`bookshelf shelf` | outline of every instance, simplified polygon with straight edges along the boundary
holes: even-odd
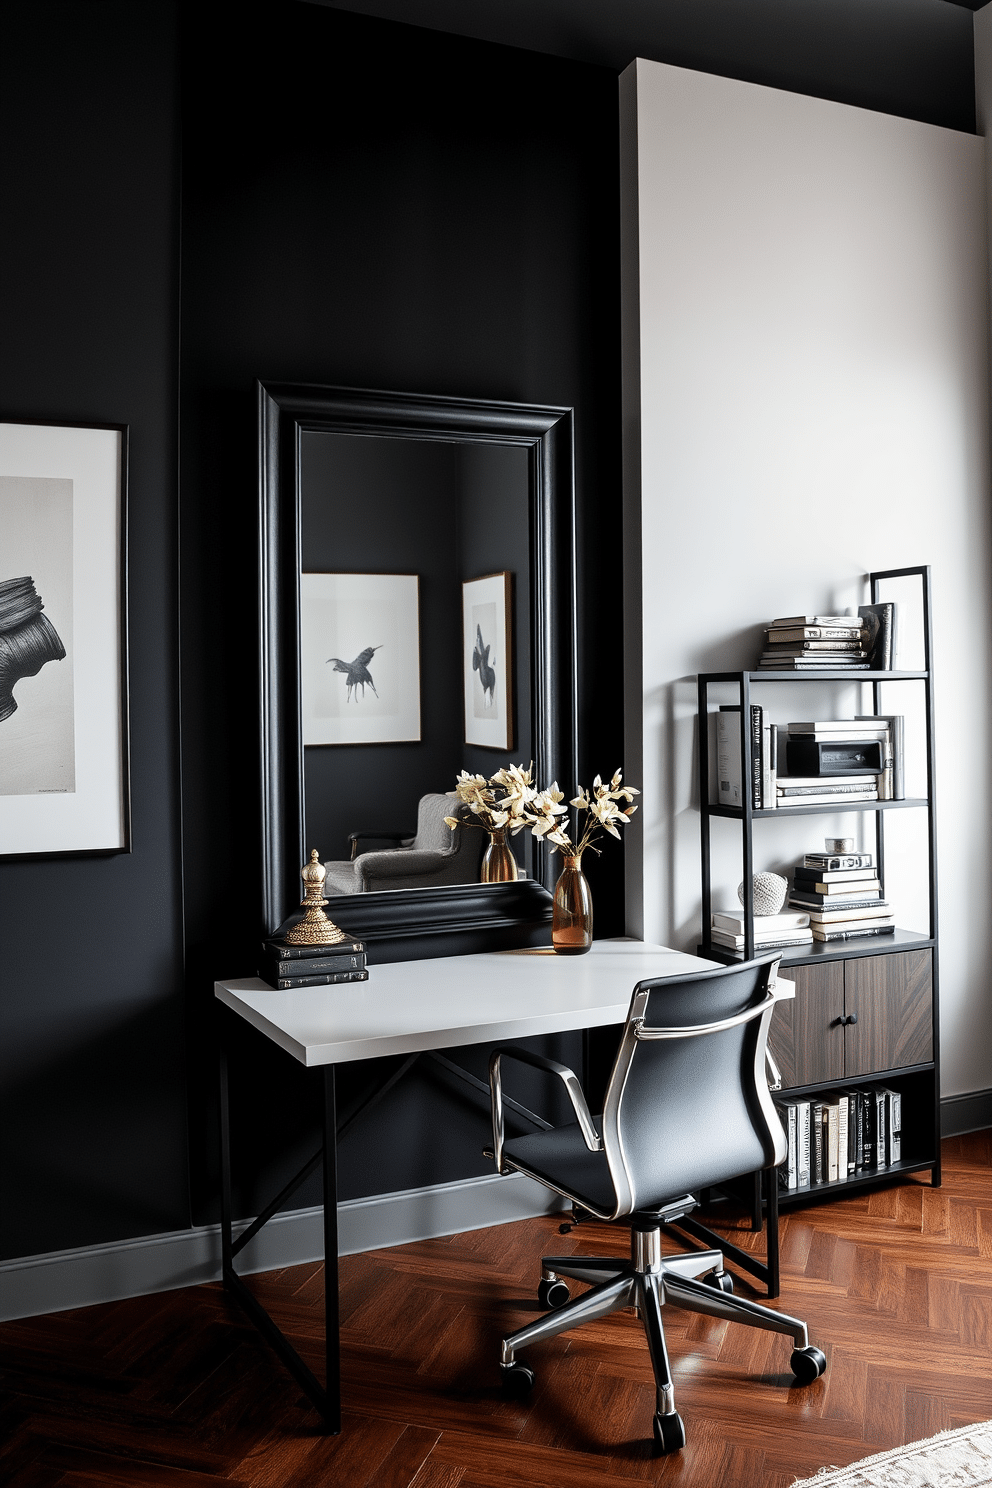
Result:
[[[794,1189],[783,1189],[779,1191],[778,1202],[780,1208],[800,1205],[811,1202],[821,1202],[850,1195],[852,1190],[875,1185],[900,1177],[927,1170],[933,1165],[929,1159],[918,1161],[900,1161],[881,1168],[867,1168],[848,1175],[845,1179],[810,1183]]]
[[[911,798],[902,800],[870,801],[854,801],[841,804],[835,803],[828,805],[787,807],[768,809],[751,809],[749,814],[752,819],[769,818],[783,820],[792,817],[820,814],[836,815],[843,812],[886,811],[896,809],[926,808],[929,804],[928,798]],[[742,808],[721,806],[709,806],[709,816],[742,820],[746,813]]]
[[[783,1074],[777,1102],[823,1101],[880,1084],[899,1092],[902,1105],[902,1160],[886,1166],[865,1168],[838,1179],[779,1191],[782,1205],[811,1203],[929,1169],[933,1186],[940,1183],[937,975],[937,896],[933,742],[934,728],[930,571],[922,567],[869,574],[871,601],[879,604],[885,581],[904,580],[919,582],[923,668],[916,670],[858,670],[841,668],[709,672],[698,677],[699,725],[698,733],[703,927],[699,955],[727,964],[762,953],[756,945],[752,874],[770,861],[755,863],[755,821],[870,813],[874,825],[875,863],[885,892],[885,819],[891,810],[925,813],[927,852],[920,855],[929,903],[929,931],[898,929],[888,934],[780,948],[782,968],[796,987],[796,999],[775,1009],[768,1046]],[[875,715],[890,716],[893,706],[883,708],[882,685],[903,681],[922,687],[922,707],[915,707],[925,758],[925,796],[891,799],[754,809],[751,803],[751,782],[757,794],[762,778],[751,737],[760,742],[762,717],[752,701],[752,689],[825,683],[870,684]],[[738,953],[709,941],[712,906],[711,834],[714,818],[738,823],[744,898],[743,950]],[[711,802],[709,716],[719,701],[726,706],[728,683],[739,719],[743,807]],[[761,827],[758,843],[764,851],[772,829]],[[856,709],[840,714],[826,713],[804,716],[845,717]]]
[[[935,947],[936,941],[922,933],[896,928],[893,934],[875,938],[865,937],[852,941],[807,945],[782,948],[781,963],[783,968],[839,959],[843,960],[853,956],[882,955],[914,949]],[[705,940],[698,947],[698,954],[708,959],[724,961],[729,964],[744,957]]]
[[[779,670],[754,670],[744,674],[753,682],[773,682],[842,681],[855,683],[878,681],[920,681],[928,678],[929,673],[925,671],[889,670],[853,670],[849,668],[798,670],[783,669]],[[728,679],[742,674],[722,674]],[[708,674],[714,677],[718,674]]]

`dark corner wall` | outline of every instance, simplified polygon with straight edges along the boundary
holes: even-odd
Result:
[[[258,881],[254,379],[309,381],[567,405],[576,409],[582,781],[622,761],[618,555],[620,402],[616,72],[627,57],[567,59],[290,0],[243,5],[211,0],[9,0],[0,51],[3,332],[0,356],[0,417],[126,422],[130,428],[130,701],[133,852],[104,858],[0,862],[0,1248],[9,1258],[181,1228],[214,1217],[210,982],[254,971]],[[721,72],[750,76],[763,46],[776,63],[776,84],[970,128],[971,15],[936,0],[859,0],[858,19],[847,5],[807,0],[814,27],[800,45],[793,26],[800,0],[761,0],[736,43],[725,0],[693,0],[693,43],[652,32],[630,51]],[[342,1150],[344,1194],[382,1191],[480,1172],[478,1123],[457,1094],[410,1085]],[[282,1112],[257,1124],[258,1162],[241,1173],[243,1206],[306,1145],[310,1115],[282,1061],[257,1055],[245,1066],[252,1091]],[[609,844],[594,887],[600,933],[620,928],[621,854]],[[527,18],[555,6],[505,7],[520,29],[498,39],[530,45]],[[678,4],[620,14],[689,16]],[[865,72],[863,39],[886,65]]]
[[[2,1063],[0,1214],[3,1256],[17,1256],[175,1228],[189,1222],[181,985],[182,981],[178,735],[176,487],[179,137],[176,10],[163,0],[72,4],[35,0],[4,6],[0,65],[0,158],[2,326],[0,337],[0,418],[124,422],[130,426],[129,519],[129,652],[132,854],[0,863],[0,1059]]]

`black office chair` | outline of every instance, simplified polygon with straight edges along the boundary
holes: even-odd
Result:
[[[524,1347],[626,1306],[636,1306],[644,1324],[656,1382],[655,1447],[662,1454],[684,1446],[685,1429],[676,1409],[661,1312],[663,1303],[792,1336],[791,1368],[799,1383],[810,1384],[826,1370],[824,1353],[810,1345],[804,1322],[734,1295],[719,1249],[662,1255],[659,1231],[697,1206],[692,1192],[779,1164],[786,1155],[786,1137],[767,1088],[764,1051],[774,1004],[793,991],[775,991],[778,956],[772,955],[743,964],[667,979],[642,981],[635,988],[600,1119],[593,1120],[575,1074],[564,1066],[527,1051],[502,1049],[491,1056],[490,1071],[495,1162],[500,1173],[524,1172],[600,1220],[628,1222],[631,1230],[631,1260],[583,1256],[543,1256],[539,1300],[553,1310],[503,1340],[501,1366],[504,1389],[525,1394],[534,1384],[534,1373],[516,1357]],[[575,1112],[576,1122],[509,1140],[505,1138],[500,1066],[508,1057],[547,1071],[562,1079]],[[594,1284],[572,1302],[563,1276]]]

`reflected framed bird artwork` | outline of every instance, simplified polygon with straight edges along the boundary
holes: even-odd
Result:
[[[463,583],[463,656],[465,719],[465,743],[505,751],[513,748],[512,598],[513,574],[505,571],[483,576]]]
[[[421,737],[419,609],[419,579],[417,574],[302,573],[300,596],[300,648],[303,745],[359,744],[419,741]]]

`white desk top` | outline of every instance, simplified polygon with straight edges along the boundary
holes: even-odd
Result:
[[[507,951],[371,966],[369,981],[276,992],[256,977],[215,983],[215,996],[307,1067],[620,1023],[625,1019],[635,983],[648,978],[680,975],[712,969],[715,963],[659,946],[631,941],[598,941],[585,956],[558,956],[549,949]]]

